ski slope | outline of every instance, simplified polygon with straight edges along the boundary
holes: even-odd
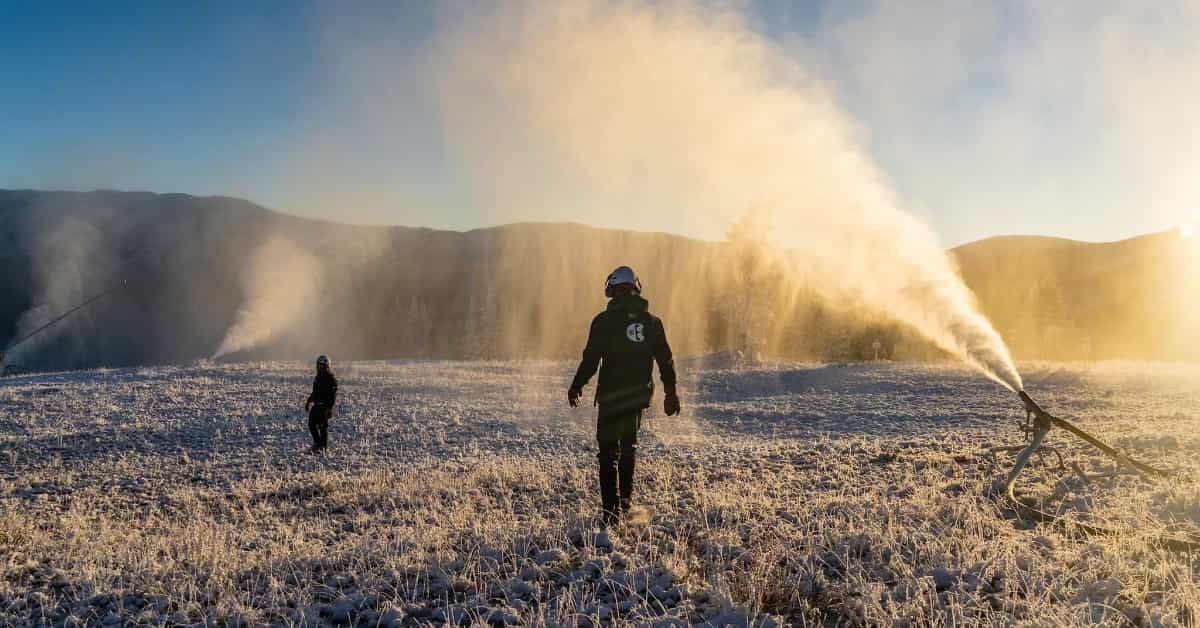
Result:
[[[1082,538],[1069,529],[1020,522],[988,494],[1009,463],[992,464],[987,447],[1019,443],[1020,404],[1013,395],[970,371],[951,366],[879,363],[838,366],[775,364],[736,367],[720,356],[681,361],[683,415],[669,418],[653,409],[644,421],[635,514],[629,524],[606,532],[596,527],[594,412],[566,407],[565,392],[574,364],[547,362],[405,362],[334,364],[342,385],[327,457],[311,456],[302,405],[312,378],[307,364],[221,364],[40,374],[0,379],[0,612],[4,625],[541,625],[1032,624],[1191,625],[1200,615],[1199,562],[1151,547],[1154,534],[1200,529],[1197,452],[1200,445],[1200,367],[1157,364],[1023,365],[1026,387],[1043,405],[1135,456],[1182,473],[1180,479],[1153,481],[1128,475],[1090,481],[1037,462],[1022,476],[1018,489],[1070,517],[1129,531],[1117,538]],[[1112,469],[1107,461],[1054,432],[1048,442],[1091,474]]]

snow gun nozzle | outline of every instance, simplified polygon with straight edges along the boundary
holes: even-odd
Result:
[[[1049,417],[1050,415],[1039,406],[1026,392],[1022,390],[1017,394],[1023,403],[1026,411],[1030,414],[1039,417]]]

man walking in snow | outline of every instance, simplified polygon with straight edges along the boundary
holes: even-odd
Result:
[[[328,446],[328,422],[331,417],[338,389],[338,381],[332,372],[328,356],[322,355],[317,358],[316,365],[316,375],[313,381],[313,387],[305,406],[308,413],[308,426],[313,439],[312,453],[320,453],[326,450]]]
[[[632,269],[621,265],[606,278],[605,295],[611,299],[606,309],[593,319],[582,359],[567,395],[570,407],[577,407],[584,387],[599,368],[599,377],[594,403],[598,408],[597,431],[600,487],[605,524],[613,524],[630,509],[637,448],[637,436],[643,411],[649,407],[653,394],[652,372],[654,361],[658,364],[660,377],[665,391],[664,410],[667,415],[677,415],[680,409],[673,358],[662,321],[649,312],[649,303],[641,297],[641,283]]]

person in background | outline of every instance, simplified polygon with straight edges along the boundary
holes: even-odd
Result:
[[[650,406],[653,395],[652,366],[656,361],[665,393],[664,410],[667,415],[679,414],[680,408],[673,357],[662,321],[649,312],[649,302],[641,297],[641,282],[631,268],[622,266],[614,270],[606,280],[605,293],[610,299],[606,309],[593,319],[580,366],[568,391],[569,406],[577,408],[584,387],[599,368],[599,375],[594,404],[598,407],[597,430],[600,489],[604,524],[613,524],[630,511],[637,447],[637,437],[643,411]]]
[[[328,448],[328,423],[332,415],[338,389],[338,381],[332,371],[329,358],[323,354],[317,358],[316,365],[316,375],[313,381],[313,387],[305,406],[308,413],[308,425],[313,441],[311,452],[316,453],[322,453]]]

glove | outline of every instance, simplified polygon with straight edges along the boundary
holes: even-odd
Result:
[[[677,393],[670,392],[665,394],[664,403],[664,411],[667,416],[672,416],[680,414],[681,406]]]
[[[576,407],[579,405],[579,401],[582,395],[582,389],[578,388],[570,388],[568,391],[568,402],[571,407]]]

